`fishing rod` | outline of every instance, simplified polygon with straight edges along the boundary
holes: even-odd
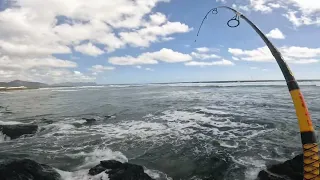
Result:
[[[259,35],[268,47],[280,68],[286,81],[295,108],[301,135],[301,140],[303,149],[304,159],[304,167],[303,165],[304,173],[304,180],[320,180],[319,165],[319,149],[316,138],[311,118],[305,101],[298,84],[289,67],[278,50],[270,41],[253,22],[249,20],[246,16],[234,9],[230,7],[226,6],[219,6],[210,10],[203,19],[198,31],[197,35],[198,37],[202,26],[204,22],[210,14],[218,14],[218,9],[222,8],[230,10],[234,12],[235,16],[228,21],[227,25],[232,28],[238,27],[240,24],[240,18],[246,21]]]

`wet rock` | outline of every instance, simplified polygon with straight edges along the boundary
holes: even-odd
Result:
[[[54,122],[54,121],[49,119],[43,118],[42,117],[41,122],[48,124],[53,124]]]
[[[107,115],[106,114],[105,119],[110,119],[114,117],[111,115]]]
[[[99,174],[107,169],[107,168],[104,167],[100,164],[90,169],[88,174],[92,176],[94,176],[98,174]]]
[[[117,169],[122,167],[123,165],[121,162],[113,160],[110,160],[106,161],[101,161],[100,164],[104,167],[108,169]]]
[[[93,118],[83,118],[81,119],[86,120],[87,125],[88,124],[95,123],[97,120]]]
[[[261,180],[283,180],[287,179],[294,180],[299,180],[303,179],[303,155],[298,155],[298,156],[281,164],[279,164],[273,165],[267,168],[267,170],[263,170],[259,172],[258,176],[260,179]]]
[[[110,180],[152,180],[152,178],[144,172],[144,170],[142,166],[132,164],[128,163],[122,163],[114,160],[110,160],[108,161],[101,161],[100,164],[89,170],[89,174],[92,175],[96,175],[104,171],[108,176]]]
[[[60,180],[61,178],[60,174],[55,171],[52,167],[46,165],[40,164],[32,160],[26,159],[22,159],[24,160],[18,160],[8,161],[4,163],[0,164],[0,179],[3,180]]]
[[[122,167],[123,165],[122,163],[114,160],[109,160],[107,161],[100,161],[100,164],[94,167],[89,170],[89,175],[95,175],[99,174],[104,171],[108,169],[118,169]]]
[[[36,133],[38,128],[38,126],[36,125],[30,125],[19,124],[15,125],[0,125],[0,131],[2,131],[2,133],[8,136],[12,139],[14,139],[18,138],[23,135],[32,135]]]

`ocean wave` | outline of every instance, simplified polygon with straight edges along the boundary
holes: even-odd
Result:
[[[232,161],[240,165],[245,166],[247,170],[245,171],[245,175],[246,179],[251,180],[253,180],[257,178],[258,174],[261,170],[266,168],[266,163],[264,160],[260,159],[257,158],[252,156],[248,157],[249,156],[244,156],[237,158],[231,155],[230,156],[232,160]]]
[[[70,92],[84,90],[96,90],[107,87],[105,86],[79,86],[75,87],[56,87],[42,88],[36,89],[42,91],[46,91],[63,92]]]
[[[68,89],[70,90],[65,89],[67,90],[51,90],[54,92],[76,92],[80,90],[76,90]]]
[[[107,174],[103,172],[94,176],[89,175],[88,173],[88,169],[80,170],[75,172],[71,172],[63,171],[58,169],[54,169],[61,175],[61,179],[64,180],[109,180],[108,176]]]
[[[121,88],[136,87],[142,87],[146,85],[140,84],[133,84],[131,85],[108,85],[108,87],[117,88]]]
[[[116,160],[123,163],[128,161],[127,157],[119,151],[112,151],[111,149],[107,148],[97,148],[90,152],[84,152],[84,151],[74,154],[69,154],[68,156],[76,159],[80,157],[84,157],[85,158],[83,164],[76,168],[79,170],[81,169],[94,167],[96,165],[100,163],[100,161],[105,160]]]
[[[69,154],[68,156],[72,158],[78,159],[78,158],[83,156],[84,160],[83,164],[77,167],[75,172],[69,172],[56,169],[57,171],[61,176],[63,180],[108,180],[108,176],[107,174],[103,172],[99,174],[94,176],[88,175],[89,169],[100,163],[100,161],[105,160],[116,160],[123,163],[129,162],[126,156],[119,151],[112,151],[111,149],[107,148],[97,148],[90,152],[82,152],[74,154]],[[155,170],[148,169],[144,167],[144,170],[146,174],[155,179],[162,179],[173,180],[166,175],[166,174],[159,171]]]
[[[233,141],[231,145],[223,144],[226,148],[234,148],[238,141],[244,141],[271,131],[273,129],[263,123],[248,121],[240,121],[226,111],[198,107],[190,110],[170,110],[164,111],[155,115],[149,114],[143,117],[145,119],[141,120],[121,121],[117,123],[110,123],[94,124],[89,127],[85,126],[75,127],[72,124],[68,125],[65,123],[72,123],[67,121],[62,124],[55,124],[57,129],[45,136],[49,136],[53,133],[61,133],[65,135],[84,134],[94,134],[101,137],[105,142],[120,143],[124,143],[124,141],[155,142],[159,144],[168,142],[179,143],[193,139],[204,140],[209,140],[213,137],[222,141]]]
[[[275,82],[229,82],[213,83],[215,82],[209,83],[200,83],[202,82],[196,83],[182,83],[164,84],[149,84],[149,86],[159,86],[178,87],[242,87],[240,86],[249,87],[262,87],[267,86],[278,87],[287,86],[286,82],[284,81],[277,81]],[[304,82],[299,82],[299,85],[302,86],[317,86],[316,82],[310,81],[302,81]]]
[[[0,125],[13,125],[24,124],[26,124],[21,122],[15,121],[1,121],[0,119]]]
[[[239,143],[237,142],[231,142],[223,141],[218,143],[220,143],[220,146],[228,148],[238,148],[239,147]]]

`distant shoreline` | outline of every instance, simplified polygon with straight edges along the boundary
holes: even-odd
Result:
[[[285,80],[232,80],[228,81],[191,81],[173,82],[168,82],[150,83],[131,83],[107,84],[97,84],[100,85],[135,85],[152,84],[177,84],[182,83],[180,84],[193,83],[218,83],[239,83],[256,82],[285,82]],[[301,79],[303,80],[297,80],[299,84],[299,82],[304,82],[311,81],[320,82],[320,79],[309,79],[311,80],[305,79]]]
[[[285,80],[234,80],[230,81],[194,81],[186,82],[188,81],[178,82],[172,82],[152,83],[136,83],[116,84],[102,84],[88,85],[88,87],[101,86],[120,85],[144,85],[151,84],[155,85],[158,84],[162,85],[169,84],[167,85],[174,84],[186,84],[191,83],[195,84],[206,83],[218,84],[227,83],[249,83],[277,82],[285,82]],[[61,88],[82,87],[86,87],[86,85],[78,86],[74,86],[70,85],[70,86],[61,84],[63,85],[57,86],[59,85],[48,85],[44,87],[38,87],[32,86],[34,87],[21,86],[17,87],[17,86],[4,87],[0,87],[0,92],[16,91],[23,90],[29,90],[45,88]],[[309,79],[304,79],[300,80],[296,80],[299,82],[320,82],[320,79],[313,79],[307,80]]]

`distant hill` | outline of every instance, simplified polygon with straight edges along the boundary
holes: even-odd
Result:
[[[48,87],[49,85],[43,83],[35,82],[24,81],[18,80],[13,80],[15,81],[7,82],[0,82],[0,87],[19,87],[23,86],[29,88],[39,88]]]
[[[76,82],[70,82],[55,84],[49,85],[44,83],[34,82],[25,81],[17,80],[13,80],[15,81],[7,82],[0,82],[0,87],[19,87],[24,86],[24,87],[33,89],[37,88],[54,87],[69,87],[86,86],[97,86],[97,84],[93,82],[80,82],[74,83]]]

